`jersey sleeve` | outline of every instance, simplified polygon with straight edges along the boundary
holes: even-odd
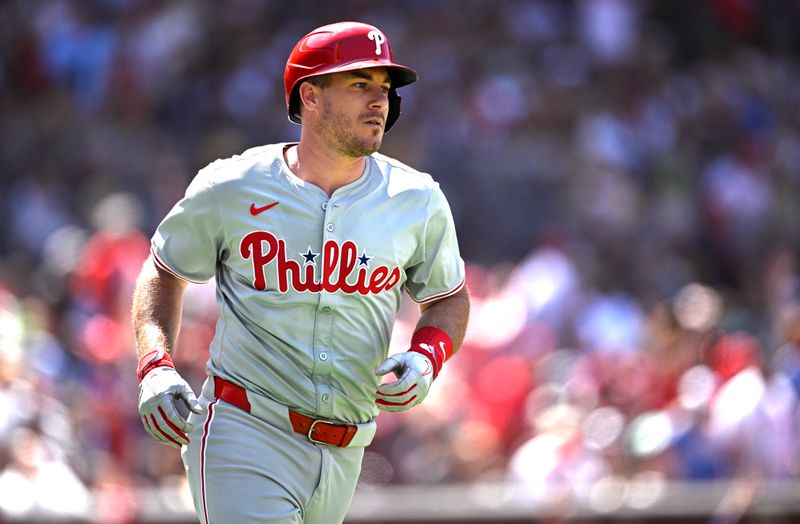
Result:
[[[427,209],[427,221],[423,240],[421,261],[406,269],[406,289],[413,300],[419,303],[431,302],[455,294],[465,285],[465,267],[459,251],[454,223],[449,205],[440,188],[436,185],[431,191]]]
[[[157,228],[151,240],[151,253],[157,266],[183,280],[195,283],[201,283],[209,280],[215,275],[217,263],[224,236],[220,214],[214,198],[213,187],[208,180],[207,173],[201,171],[188,187],[184,197],[178,201]]]

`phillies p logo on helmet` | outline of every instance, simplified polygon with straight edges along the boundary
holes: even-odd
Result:
[[[385,38],[383,34],[376,30],[373,30],[368,33],[367,37],[371,40],[375,40],[375,54],[380,56],[381,52],[381,44],[385,43]]]

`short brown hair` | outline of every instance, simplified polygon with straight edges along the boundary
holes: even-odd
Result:
[[[322,75],[314,76],[307,79],[306,81],[311,83],[316,86],[320,88],[325,88],[331,85],[332,79],[330,74],[324,74]]]

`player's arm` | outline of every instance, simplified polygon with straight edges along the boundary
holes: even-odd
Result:
[[[399,411],[407,409],[423,401],[433,381],[438,375],[445,361],[453,355],[463,340],[469,313],[469,300],[466,288],[464,263],[459,254],[455,228],[450,208],[442,191],[436,186],[427,195],[425,228],[413,260],[406,269],[407,280],[405,286],[411,297],[420,304],[421,316],[411,339],[408,351],[390,356],[378,368],[376,373],[380,376],[393,372],[399,380],[378,386],[376,403],[379,408],[388,411]]]
[[[396,381],[380,385],[377,391],[376,405],[386,411],[402,411],[421,403],[427,395],[429,389],[445,361],[455,353],[463,340],[468,320],[470,305],[467,289],[465,287],[453,295],[436,301],[420,305],[421,316],[418,322],[408,351],[390,356],[378,368],[377,375],[385,375],[393,371],[398,378]]]
[[[417,331],[427,325],[444,331],[450,337],[452,348],[451,356],[457,351],[463,340],[467,325],[470,308],[470,302],[466,286],[451,296],[429,303],[419,304],[421,315],[416,327]]]
[[[172,356],[180,327],[184,291],[188,283],[173,276],[156,266],[151,255],[144,264],[136,283],[133,299],[132,315],[136,341],[137,356],[140,360],[148,353],[155,350],[162,350]]]
[[[157,267],[150,256],[143,266],[134,290],[132,315],[139,363],[137,367],[137,374],[139,381],[139,410],[144,427],[153,438],[173,447],[188,443],[187,433],[191,430],[191,425],[177,411],[175,402],[179,400],[195,413],[200,411],[199,405],[190,387],[174,368],[171,358],[180,327],[183,298],[187,283]]]

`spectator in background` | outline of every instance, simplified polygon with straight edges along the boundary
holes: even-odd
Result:
[[[11,516],[36,515],[42,517],[82,516],[87,514],[91,503],[88,491],[76,474],[66,463],[54,457],[39,434],[26,428],[19,428],[12,433],[10,440],[10,460],[8,465],[0,475],[0,510]]]

